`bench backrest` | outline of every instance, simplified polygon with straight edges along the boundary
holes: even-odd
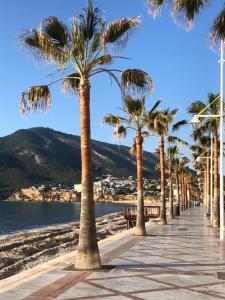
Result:
[[[144,206],[144,213],[145,217],[154,218],[158,218],[160,215],[160,206]],[[127,219],[131,218],[136,217],[137,213],[137,206],[133,205],[127,206],[129,205],[125,205],[123,210],[123,214],[126,219],[129,218]]]

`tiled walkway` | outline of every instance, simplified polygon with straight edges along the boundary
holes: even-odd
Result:
[[[34,300],[45,300],[60,299],[64,300],[81,299],[99,299],[116,300],[135,299],[166,300],[185,299],[196,300],[225,299],[225,243],[219,242],[218,231],[207,226],[208,222],[203,215],[201,208],[193,208],[190,212],[183,215],[167,225],[148,225],[148,232],[149,236],[137,238],[130,234],[109,244],[101,249],[103,263],[115,266],[114,269],[97,272],[76,272],[63,270],[65,267],[71,265],[72,260],[60,264],[53,270],[1,294],[0,300],[15,300],[19,299]],[[224,279],[218,279],[218,271]]]

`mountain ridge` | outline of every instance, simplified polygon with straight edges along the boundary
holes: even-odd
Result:
[[[80,150],[80,137],[78,136],[54,130],[50,128],[38,127],[27,129],[21,129],[9,135],[0,138],[0,196],[4,198],[21,188],[28,187],[34,185],[47,184],[56,185],[60,183],[66,186],[71,186],[76,183],[80,182],[81,171]],[[136,165],[135,158],[130,155],[129,151],[129,147],[121,145],[120,146],[95,140],[92,140],[93,176],[98,177],[107,174],[120,177],[132,176],[136,176]],[[154,154],[144,151],[143,156],[144,176],[150,178],[159,178],[159,173],[154,169],[158,160]]]

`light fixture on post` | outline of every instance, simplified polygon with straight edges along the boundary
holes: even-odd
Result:
[[[200,123],[200,120],[197,115],[194,115],[192,121],[191,119],[191,124],[196,124]]]
[[[224,240],[224,176],[223,155],[223,151],[224,153],[223,144],[223,127],[224,109],[223,105],[224,93],[224,72],[223,65],[225,61],[224,60],[224,42],[225,41],[221,40],[221,57],[219,62],[220,64],[220,240]]]
[[[213,213],[213,136],[212,131],[210,136],[211,142],[211,146],[210,153],[211,151],[210,167],[210,217],[211,225],[212,227]]]
[[[224,86],[223,88],[224,80],[224,74],[223,65],[225,61],[223,55],[224,57],[224,43],[225,42],[221,41],[221,58],[219,62],[221,67],[220,72],[220,77],[221,81],[220,88],[220,95],[217,97],[207,106],[198,114],[194,115],[192,121],[190,122],[194,125],[200,123],[200,118],[219,118],[220,120],[220,165],[219,163],[220,169],[220,189],[219,187],[220,195],[219,197],[220,201],[220,240],[224,240],[224,176],[223,155],[223,151],[224,153],[223,144],[223,135],[224,127],[223,129],[224,109],[223,101],[224,97]],[[207,110],[207,108],[215,102],[219,97],[220,99],[220,111],[218,115],[212,115],[202,114],[203,112]],[[212,200],[212,194],[211,196],[211,202]],[[211,144],[211,148],[212,150],[212,146]],[[212,168],[212,164],[211,167]],[[212,173],[212,169],[211,170]]]

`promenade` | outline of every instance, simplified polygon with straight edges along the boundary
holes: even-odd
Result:
[[[189,300],[202,300],[225,299],[225,242],[219,242],[219,231],[209,227],[209,221],[203,214],[202,208],[193,208],[173,221],[169,220],[168,225],[147,224],[148,237],[135,237],[132,229],[100,243],[100,248],[103,264],[109,267],[97,272],[88,271],[84,272],[71,271],[75,253],[57,259],[54,264],[48,263],[35,269],[27,271],[8,279],[4,280],[0,283],[0,300],[15,300],[19,299],[32,300],[46,300],[59,299],[63,300],[81,299],[124,300],[129,299],[172,300],[176,299]]]

